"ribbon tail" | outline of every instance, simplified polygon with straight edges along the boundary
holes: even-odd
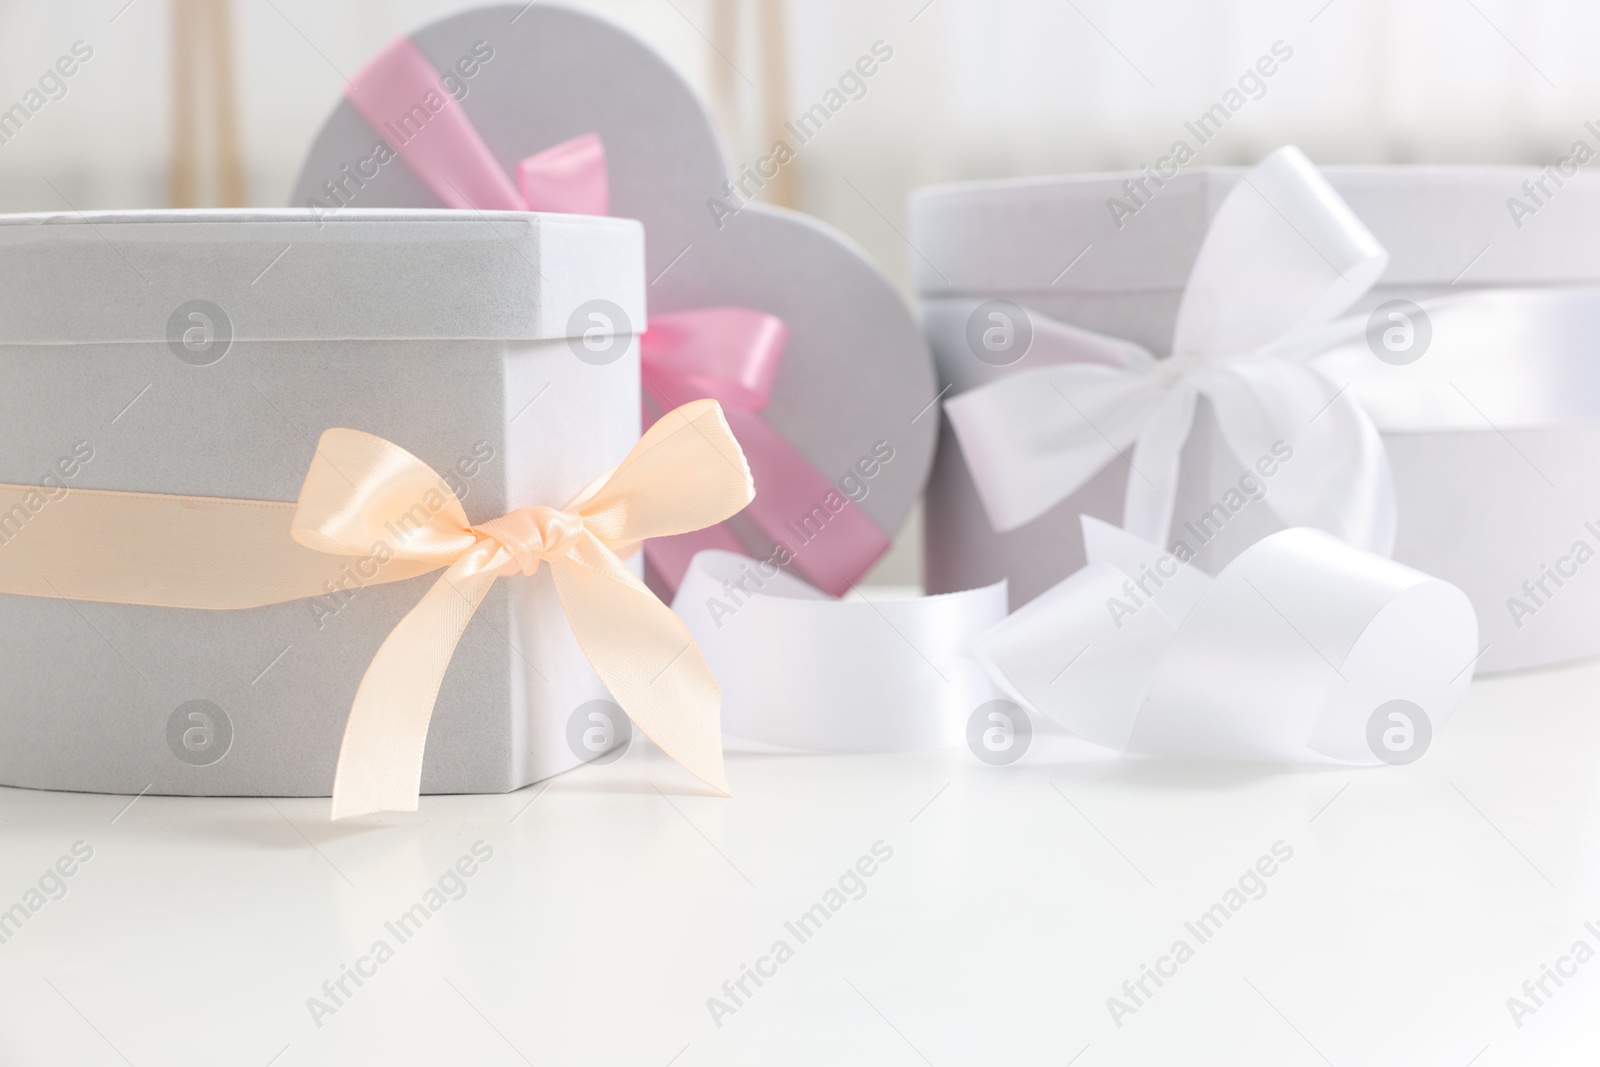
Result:
[[[1317,328],[1341,314],[1376,282],[1387,266],[1388,253],[1300,150],[1288,145],[1273,152],[1242,176],[1217,209],[1194,263],[1176,316],[1172,352],[1198,356],[1257,351],[1283,338]]]
[[[1382,437],[1359,403],[1312,367],[1282,359],[1237,362],[1212,378],[1204,388],[1215,409],[1222,438],[1247,472],[1265,455],[1279,461],[1266,502],[1287,526],[1308,526],[1325,530],[1365,550],[1386,556],[1393,551],[1398,515],[1394,483]]]
[[[756,497],[734,521],[753,524],[770,544],[787,547],[794,567],[809,582],[835,598],[844,595],[890,548],[889,538],[858,505],[848,498],[759,414],[729,408],[724,413],[748,461],[755,484]]]
[[[644,585],[598,539],[588,534],[567,556],[550,560],[555,587],[575,637],[594,670],[633,723],[672,759],[721,795],[730,795],[723,761],[720,721],[721,691],[683,622]]]
[[[497,577],[494,569],[485,570],[480,552],[470,552],[453,563],[387,637],[367,669],[354,700],[339,753],[333,789],[331,816],[334,820],[376,812],[417,810],[427,732],[440,686],[463,631]]]
[[[1124,528],[1136,537],[1156,545],[1167,545],[1176,504],[1182,452],[1191,430],[1196,406],[1196,391],[1185,382],[1172,388],[1162,400],[1145,426],[1133,451],[1126,486],[1124,517]]]
[[[957,593],[875,603],[829,600],[821,591],[782,569],[763,576],[750,557],[715,551],[697,555],[673,603],[722,686],[722,730],[728,735],[791,748],[837,752],[904,751],[962,745],[974,708],[998,695],[973,658],[973,640],[1006,616],[1005,582]],[[725,581],[745,582],[743,607],[729,610],[723,602]]]

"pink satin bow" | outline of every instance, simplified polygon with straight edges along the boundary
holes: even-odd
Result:
[[[777,317],[746,308],[712,307],[653,317],[641,341],[642,375],[647,398],[647,418],[696,398],[717,398],[748,460],[757,485],[757,496],[741,517],[745,538],[727,524],[646,543],[645,555],[664,582],[675,591],[694,553],[719,548],[756,554],[793,568],[830,595],[843,595],[890,546],[886,534],[763,417],[788,338],[788,327]],[[609,188],[604,146],[596,133],[580,135],[519,161],[513,182],[430,63],[409,39],[402,36],[376,56],[346,89],[351,103],[446,206],[465,209],[608,214]]]

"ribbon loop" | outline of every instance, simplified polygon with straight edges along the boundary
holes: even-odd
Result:
[[[1286,525],[1318,527],[1380,555],[1392,551],[1395,528],[1394,488],[1381,438],[1360,405],[1305,362],[1328,342],[1326,324],[1374,284],[1387,265],[1387,254],[1299,150],[1288,146],[1273,153],[1242,177],[1220,206],[1200,249],[1178,311],[1171,357],[1161,361],[1134,345],[1096,336],[1030,311],[1035,359],[1047,364],[1000,378],[946,401],[945,408],[990,521],[1000,532],[1026,525],[1078,491],[1110,462],[1128,465],[1124,527],[1146,541],[1164,545],[1168,537],[1179,485],[1179,461],[1202,396],[1211,403],[1227,450],[1247,469],[1278,442],[1294,451],[1267,503]]]
[[[1243,176],[1221,203],[1203,241],[1181,300],[1174,329],[1173,354],[1231,357],[1258,350],[1337,317],[1374,284],[1387,266],[1388,254],[1300,150],[1288,146],[1274,151]]]
[[[597,134],[587,133],[558,144],[519,161],[516,171],[517,187],[529,210],[605,216],[609,213],[609,181],[603,142]]]
[[[388,440],[355,430],[343,429],[323,434],[303,482],[290,532],[295,541],[311,549],[332,554],[366,555],[380,546],[393,558],[430,561],[443,567],[476,541],[460,503],[441,476]]]
[[[1280,531],[1258,542],[1212,577],[1192,569],[1174,554],[1085,515],[1086,566],[1003,620],[979,639],[977,655],[994,680],[1013,696],[1092,742],[1117,750],[1174,758],[1373,764],[1390,757],[1374,742],[1371,723],[1396,706],[1422,729],[1441,729],[1468,687],[1478,630],[1473,608],[1459,588],[1305,527]]]

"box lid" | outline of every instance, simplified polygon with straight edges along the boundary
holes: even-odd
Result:
[[[643,229],[635,220],[535,213],[353,208],[315,216],[301,208],[32,214],[0,216],[0,344],[168,341],[184,306],[204,301],[222,310],[235,340],[484,338],[537,340],[574,336],[575,311],[592,300],[608,300],[624,311],[616,332],[637,332],[645,321]]]
[[[919,189],[910,204],[910,241],[921,254],[913,257],[916,287],[923,296],[982,296],[1182,290],[1212,216],[1245,168],[1193,168],[1159,185],[1132,172],[965,183]],[[1576,233],[1600,232],[1600,174],[1561,175],[1557,170],[1496,166],[1329,166],[1320,169],[1392,256],[1380,286],[1516,286],[1581,284],[1600,280],[1600,245],[1574,239]]]

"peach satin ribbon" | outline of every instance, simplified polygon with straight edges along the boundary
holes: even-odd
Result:
[[[593,668],[632,721],[668,755],[714,789],[728,793],[720,744],[720,690],[682,622],[621,561],[646,538],[679,534],[723,521],[750,502],[754,487],[744,457],[716,401],[700,400],[673,410],[649,429],[621,464],[560,510],[536,505],[473,527],[441,476],[397,445],[370,434],[339,428],[324,431],[296,504],[0,484],[0,593],[182,608],[239,609],[321,595],[353,556],[386,558],[374,582],[387,583],[446,568],[438,580],[381,644],[358,689],[343,738],[333,788],[333,819],[386,810],[416,810],[427,731],[440,684],[464,629],[496,578],[548,567],[572,631]]]

